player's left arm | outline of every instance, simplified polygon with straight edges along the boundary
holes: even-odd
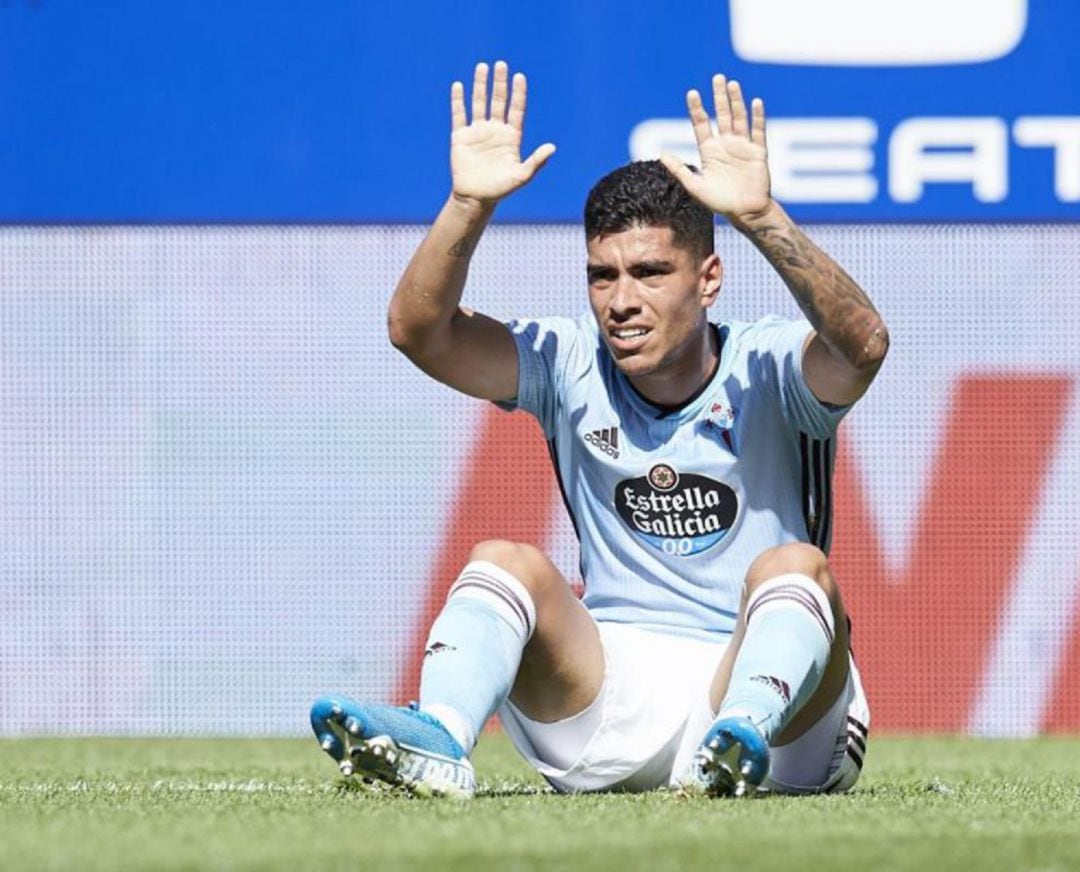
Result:
[[[780,275],[814,329],[804,348],[803,373],[808,386],[820,401],[843,406],[861,398],[879,369],[890,343],[885,323],[861,287],[835,262],[803,233],[771,195],[766,146],[764,103],[754,98],[749,114],[738,83],[717,75],[712,79],[718,129],[714,132],[697,90],[688,91],[687,103],[701,158],[701,172],[693,172],[671,154],[660,158],[692,196],[714,212],[725,216],[733,226],[750,239]]]

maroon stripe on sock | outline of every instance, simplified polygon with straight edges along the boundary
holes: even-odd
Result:
[[[775,587],[761,595],[760,597],[751,608],[751,612],[762,602],[766,601],[775,594],[784,594],[800,597],[820,615],[824,617],[815,597],[801,585],[791,584]]]
[[[821,627],[831,647],[834,636],[822,611],[816,599],[806,591],[796,586],[781,586],[769,591],[755,601],[747,613],[747,624],[759,607],[767,603],[785,600],[795,602],[807,609],[815,618]]]
[[[531,636],[532,628],[527,608],[514,591],[496,578],[475,571],[471,571],[461,576],[451,589],[450,596],[457,590],[466,587],[475,587],[489,591],[500,598],[509,605],[512,611],[518,615],[525,630],[526,637]]]
[[[526,617],[522,615],[518,604],[494,587],[484,584],[478,581],[468,581],[455,586],[454,591],[470,587],[474,587],[485,591],[495,596],[504,601],[514,614],[518,616],[526,630],[526,635],[528,635],[528,622]]]
[[[823,617],[821,616],[819,611],[802,599],[796,596],[788,594],[781,594],[763,599],[759,604],[763,604],[785,600],[790,601],[802,606],[808,612],[812,615],[819,625],[829,645],[832,645],[834,637]]]
[[[751,609],[752,612],[756,606],[762,602],[767,600],[775,594],[786,594],[800,597],[822,617],[824,618],[824,614],[821,610],[816,598],[807,590],[803,586],[794,584],[778,586],[764,593]]]
[[[526,630],[526,636],[531,635],[532,627],[529,618],[529,611],[526,605],[512,588],[500,579],[475,568],[462,575],[462,580],[468,579],[473,581],[482,580],[498,588],[506,596],[513,600],[516,605]]]
[[[783,585],[765,593],[751,608],[749,614],[756,610],[758,606],[773,599],[775,595],[781,595],[777,598],[790,597],[796,597],[806,605],[825,626],[825,633],[831,644],[834,635],[829,629],[826,617],[815,597],[803,588],[797,585]]]

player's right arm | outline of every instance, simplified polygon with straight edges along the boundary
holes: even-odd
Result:
[[[544,143],[522,162],[520,150],[526,102],[526,78],[520,72],[514,75],[511,90],[506,63],[495,63],[490,112],[488,108],[488,65],[477,64],[473,83],[471,123],[467,120],[463,84],[455,81],[451,88],[452,139],[451,144],[452,193],[399,281],[389,306],[388,325],[391,342],[425,373],[466,394],[492,400],[511,400],[517,395],[518,357],[514,339],[505,324],[460,306],[471,256],[499,200],[528,182],[555,151],[555,145]]]

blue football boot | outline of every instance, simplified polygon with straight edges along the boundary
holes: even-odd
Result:
[[[310,721],[321,748],[337,762],[341,773],[347,777],[356,775],[366,780],[378,780],[405,787],[418,795],[470,799],[475,791],[475,774],[471,763],[458,743],[437,719],[415,707],[396,707],[375,703],[361,703],[344,696],[320,697],[311,708]]]
[[[715,722],[705,736],[694,758],[694,783],[712,796],[742,796],[754,793],[768,773],[770,756],[767,742],[749,719],[744,717],[728,717]]]

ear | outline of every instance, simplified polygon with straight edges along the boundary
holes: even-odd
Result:
[[[701,303],[703,308],[711,307],[716,301],[721,288],[723,275],[723,266],[717,254],[713,253],[702,261],[700,271]]]

